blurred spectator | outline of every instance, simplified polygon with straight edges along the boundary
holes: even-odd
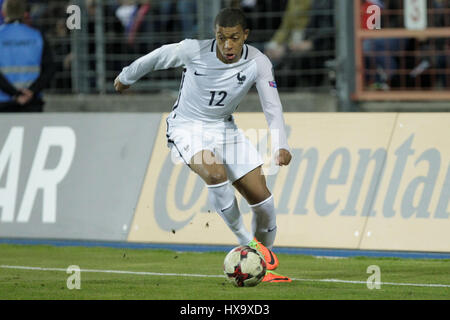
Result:
[[[264,52],[272,61],[277,71],[282,76],[276,76],[280,87],[294,87],[299,86],[302,79],[306,77],[299,72],[292,73],[292,70],[307,68],[304,57],[301,55],[312,48],[312,42],[305,39],[305,33],[306,27],[309,22],[309,12],[311,4],[311,0],[289,0],[287,4],[286,9],[283,15],[281,24],[270,41],[265,46]]]
[[[5,0],[0,0],[0,24],[1,26],[4,22],[4,20],[1,8],[2,8],[3,2]]]
[[[130,45],[134,45],[135,43],[137,33],[141,30],[141,28],[145,21],[145,17],[148,13],[149,12],[151,7],[150,0],[140,0],[132,18],[126,30],[127,34],[127,41]]]
[[[42,4],[37,4],[31,7],[31,15],[33,23],[41,26],[40,29],[45,31],[45,36],[49,39],[55,59],[54,60],[55,68],[54,87],[68,92],[71,88],[71,67],[73,55],[71,51],[70,36],[70,32],[66,25],[66,7],[65,3],[57,2],[52,2],[45,5],[45,11],[42,11]],[[48,21],[52,21],[54,23],[48,23]]]
[[[160,0],[156,1],[144,0],[119,0],[119,5],[115,11],[115,15],[119,20],[125,32],[130,51],[137,54],[142,54],[148,52],[165,43],[169,40],[160,34],[152,41],[148,41],[137,43],[137,37],[147,36],[152,33],[158,33],[167,34],[176,32],[182,34],[169,41],[180,41],[187,38],[193,38],[197,37],[197,7],[196,0]]]
[[[108,53],[119,53],[128,51],[124,48],[128,45],[128,49],[134,49],[136,33],[138,32],[139,26],[134,23],[129,30],[126,44],[118,37],[123,31],[120,21],[114,13],[115,7],[108,6],[103,2],[92,0],[85,0],[87,14],[87,29],[89,34],[87,51],[88,67],[90,72],[88,78],[90,88],[96,88],[97,84],[97,75],[95,72],[97,69],[97,63],[96,58],[97,46],[95,26],[97,22],[96,19],[96,14],[97,6],[102,5],[104,19],[103,24],[103,39],[110,39],[109,41],[105,41],[104,51]],[[116,70],[120,68],[121,62],[116,58],[106,57],[105,62],[106,70]],[[106,81],[109,81],[113,79],[114,74],[111,73],[111,75],[107,74]],[[149,3],[149,0],[140,0],[139,3]],[[131,44],[132,48],[129,47]]]
[[[286,52],[286,44],[290,51],[304,51],[309,50],[313,47],[311,41],[305,40],[305,30],[309,20],[309,15],[307,14],[310,8],[310,0],[289,0],[286,10],[283,16],[282,23],[270,41],[266,46],[265,52],[268,57],[274,60],[282,59]]]
[[[247,19],[248,26],[251,31],[247,41],[260,50],[264,50],[265,45],[268,40],[268,34],[272,34],[273,30],[277,30],[280,26],[287,7],[288,0],[267,0],[263,1],[251,0],[230,0],[230,6],[239,7],[245,12]]]
[[[335,1],[321,0],[314,0],[311,9],[310,19],[305,31],[305,38],[312,42],[312,52],[307,60],[307,64],[306,69],[311,70],[308,82],[310,86],[317,87],[323,84],[323,82],[328,80],[329,76],[329,67],[326,65],[333,60],[335,56],[335,32],[334,9]]]
[[[125,31],[127,43],[133,49],[137,49],[136,37],[139,32],[145,28],[146,19],[145,19],[151,8],[151,0],[119,0],[119,6],[116,10],[115,14],[121,23]],[[91,6],[96,6],[93,2]]]
[[[137,2],[134,0],[118,0],[119,4],[115,12],[116,17],[119,19],[124,29],[127,29],[131,23],[137,11],[138,7]]]
[[[334,43],[335,39],[334,26],[334,2],[322,0],[309,1],[305,0],[289,0],[283,19],[282,24],[266,47],[265,52],[272,60],[279,72],[286,74],[286,77],[278,77],[281,86],[296,87],[319,87],[328,76],[329,71],[327,70],[326,63],[334,58]]]
[[[0,111],[5,112],[42,112],[44,103],[42,96],[41,91],[48,86],[51,78],[54,72],[54,66],[52,62],[52,55],[49,47],[44,37],[39,31],[28,26],[22,23],[26,9],[26,4],[25,0],[4,0],[2,8],[4,16],[5,24],[0,27]]]
[[[179,18],[181,31],[183,39],[189,39],[197,37],[197,30],[196,17],[197,11],[196,4],[196,0],[180,0],[176,1],[168,0],[161,0],[160,5],[160,13],[162,17],[161,22],[161,31],[165,32],[169,30],[169,25],[172,13],[176,13]]]
[[[406,49],[412,54],[408,60],[407,68],[411,70],[407,76],[406,83],[407,87],[418,87],[422,88],[441,87],[445,88],[448,85],[445,71],[448,70],[447,60],[450,50],[450,45],[449,38],[423,38],[410,39]],[[433,0],[431,3],[432,7],[431,10],[436,13],[428,22],[429,27],[446,27],[446,21],[444,12],[445,6],[442,0]]]
[[[366,72],[365,81],[368,87],[377,90],[388,90],[392,87],[398,87],[400,83],[398,72],[399,66],[399,59],[398,52],[405,50],[405,40],[393,38],[367,39],[363,40],[363,48],[365,68]],[[383,9],[396,10],[400,9],[395,1],[390,1],[387,9],[383,0],[366,0],[361,7],[362,24],[361,28],[368,30],[368,25],[367,21],[369,16],[367,12],[369,6],[376,5],[380,8],[381,13],[381,17],[385,16],[385,20],[381,23],[382,27],[388,27],[395,28],[402,27],[400,20],[395,16],[383,15]]]

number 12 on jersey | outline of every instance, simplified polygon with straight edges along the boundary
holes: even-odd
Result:
[[[221,91],[217,93],[218,97],[218,101],[213,105],[215,106],[224,106],[223,102],[227,95],[227,92],[223,91]],[[211,98],[209,102],[209,106],[212,106],[215,101],[216,95],[216,91],[210,91],[211,94]]]

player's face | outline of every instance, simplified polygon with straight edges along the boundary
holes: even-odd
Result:
[[[227,64],[237,62],[241,57],[243,47],[244,43],[247,38],[249,33],[249,29],[243,30],[242,25],[238,25],[233,27],[223,27],[216,24],[215,33],[217,44],[217,57],[223,62]]]

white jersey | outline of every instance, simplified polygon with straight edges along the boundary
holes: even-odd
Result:
[[[289,150],[282,111],[282,107],[274,79],[272,65],[268,57],[254,47],[245,44],[239,61],[231,64],[227,64],[218,59],[216,53],[216,39],[198,40],[187,39],[178,43],[165,45],[138,59],[129,66],[124,68],[119,76],[119,80],[122,84],[131,85],[146,74],[152,71],[184,66],[179,95],[173,108],[177,115],[185,119],[211,123],[226,120],[238,108],[239,104],[252,86],[256,85],[264,113],[270,130],[278,130],[279,140],[275,149],[281,148]]]

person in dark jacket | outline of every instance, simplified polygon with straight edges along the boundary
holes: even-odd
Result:
[[[42,112],[44,104],[41,91],[48,86],[54,72],[54,66],[52,60],[52,54],[49,46],[41,32],[35,29],[30,27],[22,22],[26,9],[26,4],[25,0],[4,0],[2,10],[5,23],[0,26],[0,112]]]

